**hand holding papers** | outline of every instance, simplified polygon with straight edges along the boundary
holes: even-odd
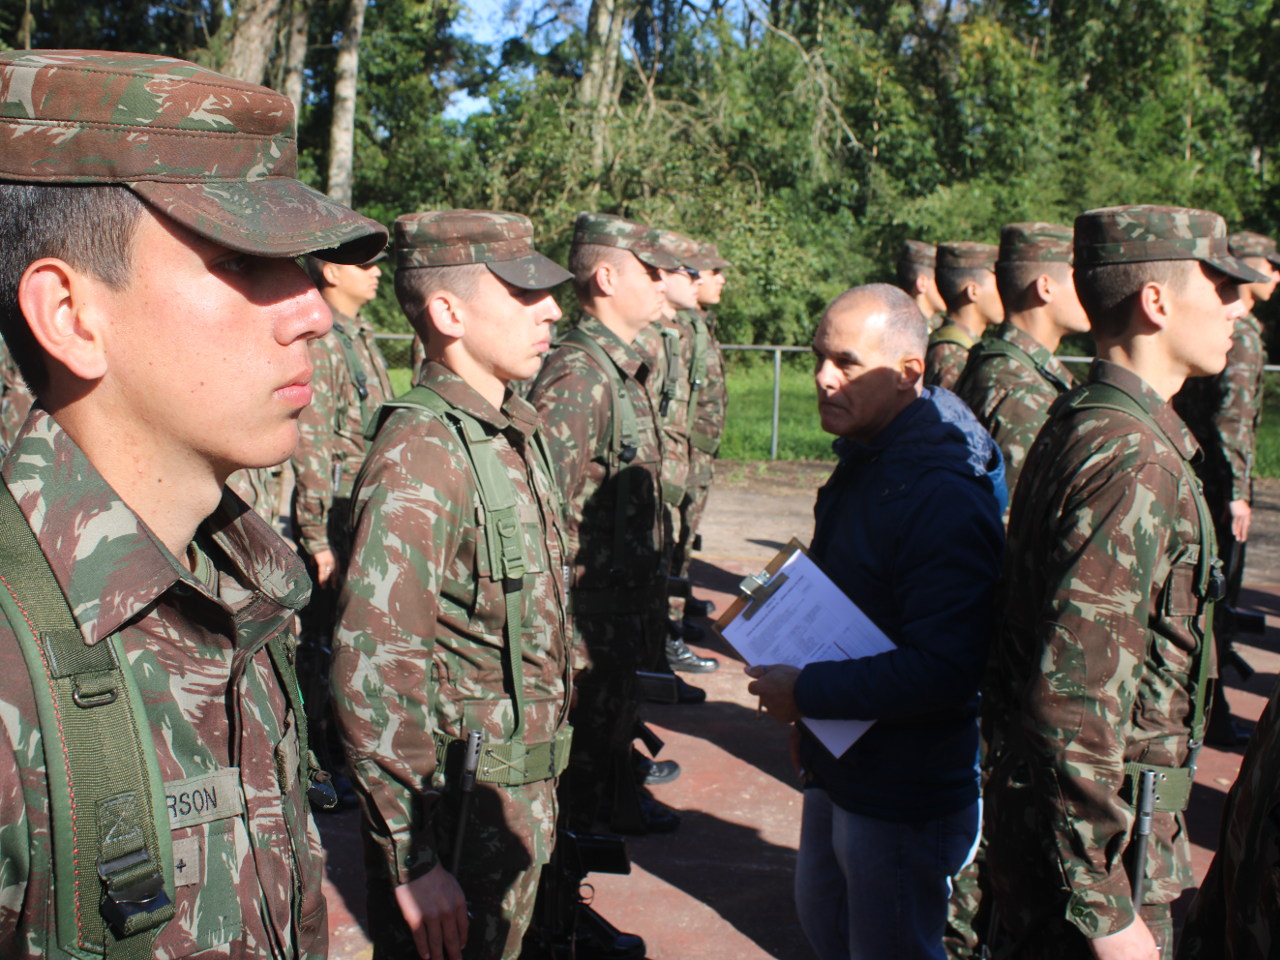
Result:
[[[812,662],[854,659],[892,650],[896,646],[863,613],[810,559],[795,539],[768,566],[763,574],[745,579],[740,588],[745,595],[736,600],[716,624],[716,631],[738,652],[749,666],[783,664],[800,668]],[[842,756],[875,721],[863,720],[822,720],[803,718],[804,724],[834,756]]]

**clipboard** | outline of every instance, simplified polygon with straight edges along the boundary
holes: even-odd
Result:
[[[890,652],[897,647],[817,565],[799,541],[793,539],[772,559],[762,572],[742,579],[737,596],[712,628],[748,665],[785,664],[801,668],[814,662],[850,660]],[[842,755],[871,727],[875,720],[801,718],[804,725],[836,758]]]

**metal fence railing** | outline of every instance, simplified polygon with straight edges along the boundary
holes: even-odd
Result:
[[[782,354],[810,353],[812,348],[805,346],[722,344],[721,348],[727,352],[767,353],[771,355],[773,376],[770,443],[770,461],[778,458],[782,385]],[[410,363],[411,345],[414,338],[409,334],[378,333],[377,339],[390,367],[408,367]],[[1086,364],[1091,361],[1092,357],[1062,356],[1061,361],[1071,364]],[[1280,373],[1280,365],[1269,364],[1264,368],[1268,374]]]

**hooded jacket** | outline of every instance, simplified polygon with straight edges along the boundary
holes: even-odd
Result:
[[[1006,497],[1000,451],[967,407],[948,390],[930,387],[866,445],[843,437],[833,444],[840,461],[817,497],[815,534],[809,553],[832,579],[898,647],[892,651],[860,659],[814,663],[803,668],[794,693],[804,717],[876,720],[874,726],[839,759],[805,732],[800,752],[810,786],[822,787],[840,807],[865,816],[901,822],[938,818],[965,808],[978,799],[978,691],[993,627],[993,601],[1004,537],[1001,519]]]

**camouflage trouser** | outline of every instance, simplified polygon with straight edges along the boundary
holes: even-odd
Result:
[[[690,570],[694,544],[706,505],[712,479],[714,458],[695,449],[691,451],[690,485],[678,511],[678,520],[673,525],[672,556],[671,568],[673,576],[688,579]],[[684,617],[684,598],[672,598],[669,605],[669,618],[678,622]]]
[[[586,831],[612,820],[619,805],[626,807],[636,801],[631,759],[631,748],[639,706],[635,670],[647,668],[653,662],[652,615],[639,611],[631,614],[575,616],[575,625],[588,650],[592,665],[577,680],[578,701],[569,718],[575,729],[569,768],[565,771],[563,797],[572,829]]]
[[[943,944],[950,960],[978,960],[983,942],[989,935],[991,897],[987,872],[985,838],[980,843],[974,859],[952,880],[952,894],[948,906],[948,914]]]
[[[532,918],[540,874],[553,846],[557,807],[554,781],[509,788],[478,783],[468,814],[461,863],[456,877],[463,890],[472,919],[463,955],[466,960],[516,960],[520,955],[523,938]],[[418,954],[395,899],[382,851],[366,839],[367,910],[375,960],[418,960]],[[434,819],[439,827],[435,832],[436,849],[448,860],[452,857],[457,807],[443,802]]]
[[[1060,916],[1038,922],[1016,935],[1002,933],[992,954],[1004,960],[1093,960],[1094,954],[1086,937],[1072,924]],[[1141,909],[1142,918],[1152,933],[1163,958],[1173,958],[1173,929],[1170,903],[1144,905]],[[1040,911],[1044,904],[1028,905],[1028,910]],[[1000,908],[1003,919],[1005,906],[1002,902]]]

